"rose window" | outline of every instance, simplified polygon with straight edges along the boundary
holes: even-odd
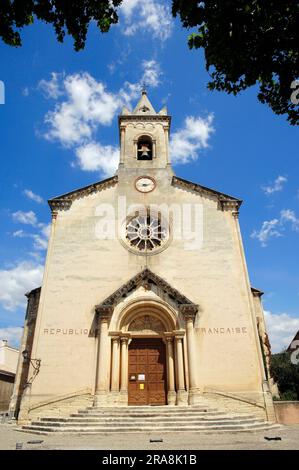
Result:
[[[130,220],[127,224],[126,229],[126,238],[131,247],[135,248],[141,252],[153,251],[158,248],[159,248],[167,241],[168,237],[168,230],[164,224],[162,224],[160,216],[154,218],[149,215],[138,215]]]

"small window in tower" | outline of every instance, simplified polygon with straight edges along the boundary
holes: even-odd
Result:
[[[137,160],[152,160],[153,156],[153,145],[152,140],[150,137],[146,136],[142,136],[138,139],[137,148]]]

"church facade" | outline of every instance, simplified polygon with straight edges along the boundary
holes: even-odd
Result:
[[[269,361],[270,349],[265,328],[260,291],[251,287],[247,270],[238,219],[240,200],[228,195],[182,179],[174,174],[169,158],[169,135],[171,119],[165,108],[156,113],[144,90],[134,111],[124,108],[119,118],[120,146],[120,160],[116,176],[51,199],[52,225],[42,286],[27,294],[28,302],[15,387],[10,410],[23,422],[45,415],[64,416],[85,406],[120,406],[143,405],[191,406],[207,401],[227,410],[253,413],[269,421],[275,421],[270,384]]]

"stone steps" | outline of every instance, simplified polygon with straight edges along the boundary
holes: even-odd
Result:
[[[277,425],[272,425],[253,415],[233,414],[228,413],[204,406],[164,407],[128,407],[94,408],[90,407],[72,414],[68,417],[44,417],[34,421],[18,430],[38,434],[59,433],[80,434],[135,433],[143,432],[147,433],[188,432],[210,433],[215,432],[232,432],[266,430],[277,427]]]
[[[110,414],[91,413],[85,414],[77,413],[73,413],[69,416],[72,418],[86,418],[91,417],[95,418],[112,417],[136,418],[141,417],[139,418],[162,417],[168,418],[177,417],[187,417],[185,416],[194,417],[199,417],[199,418],[207,416],[219,416],[223,415],[227,416],[227,413],[223,412],[222,413],[216,412],[206,413],[208,412],[202,413],[192,413],[188,412],[184,413],[182,412],[179,414],[171,414],[165,413],[157,414],[159,413],[152,414],[154,413],[139,414],[135,413],[119,414],[114,412]]]
[[[187,418],[187,417],[176,418],[175,420],[169,420],[169,418],[162,418],[158,417],[154,418],[129,418],[124,420],[117,418],[100,418],[102,419],[90,418],[83,419],[77,418],[41,418],[40,420],[32,421],[32,424],[36,424],[55,423],[59,423],[63,425],[81,424],[85,424],[87,425],[95,423],[108,424],[126,423],[128,425],[134,424],[151,423],[155,424],[164,423],[170,423],[170,424],[174,422],[180,424],[188,423],[192,422],[196,423],[201,422],[223,422],[227,421],[230,422],[235,421],[248,422],[264,422],[255,418],[246,418],[238,416],[234,417],[234,421],[231,417],[222,417],[205,417],[200,419],[192,417]]]
[[[236,425],[241,424],[255,424],[257,425],[265,423],[263,421],[249,420],[232,420],[228,418],[227,419],[205,420],[200,422],[187,420],[180,422],[174,421],[176,422],[166,422],[156,421],[157,422],[142,421],[138,422],[140,423],[124,421],[126,422],[118,421],[91,422],[87,421],[81,422],[67,422],[51,421],[47,420],[43,421],[33,421],[30,426],[40,426],[67,427],[79,427],[86,426],[84,427],[105,426],[108,424],[114,427],[121,427],[126,428],[155,425],[155,427],[164,426],[172,427],[194,425],[203,425],[210,426],[216,424],[232,424]]]
[[[64,428],[60,429],[44,426],[32,426],[28,425],[22,427],[21,431],[32,433],[41,434],[59,433],[66,434],[91,434],[130,433],[158,433],[181,432],[204,433],[206,434],[216,432],[232,432],[270,430],[279,427],[278,425],[269,425],[265,424],[255,425],[215,425],[210,427],[204,426],[194,426],[171,428],[169,426],[165,427],[144,427],[146,426],[131,428],[132,429],[115,427],[108,429],[105,427],[96,427],[87,429],[86,427],[76,428]]]

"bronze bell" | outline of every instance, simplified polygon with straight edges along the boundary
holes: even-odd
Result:
[[[144,158],[149,158],[149,147],[145,145],[142,145],[140,150],[141,154],[141,157]]]

